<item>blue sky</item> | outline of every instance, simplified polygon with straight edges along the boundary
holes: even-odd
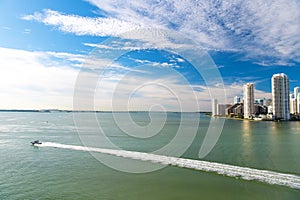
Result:
[[[94,95],[96,109],[104,110],[121,109],[140,110],[159,109],[191,111],[195,110],[210,110],[210,99],[214,97],[219,98],[221,102],[232,102],[232,98],[237,95],[242,96],[242,84],[249,82],[255,82],[256,97],[271,97],[271,78],[274,73],[285,73],[289,76],[291,88],[300,85],[300,2],[296,0],[264,1],[257,0],[247,1],[238,0],[229,2],[212,0],[198,2],[193,0],[177,1],[168,0],[158,1],[134,1],[85,0],[44,1],[38,0],[19,1],[15,0],[1,0],[0,5],[0,88],[1,109],[39,109],[48,108],[73,109],[74,91],[78,74],[98,81]],[[215,63],[213,71],[207,75],[207,63],[212,66],[211,60]],[[87,90],[89,80],[79,86]],[[185,51],[185,47],[195,51]],[[85,105],[83,96],[80,100]],[[201,59],[206,61],[201,63]]]

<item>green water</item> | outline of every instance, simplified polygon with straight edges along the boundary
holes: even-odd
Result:
[[[170,166],[154,172],[139,174],[124,173],[110,168],[100,162],[87,152],[76,151],[56,148],[39,148],[30,146],[28,142],[38,139],[49,142],[82,145],[74,125],[72,113],[0,113],[0,199],[300,199],[300,191],[283,186],[272,185],[255,181],[249,181],[210,173]],[[256,122],[232,120],[226,120],[224,128],[217,144],[204,160],[275,171],[300,175],[300,122],[284,122],[280,123],[268,122]],[[121,132],[115,125],[111,113],[98,113],[97,117],[101,120],[101,126],[107,133],[111,141],[126,150],[130,150],[150,152],[165,145],[169,140],[173,138],[180,120],[180,114],[169,113],[167,122],[163,130],[157,135],[146,140],[129,137]],[[209,118],[201,115],[198,133],[192,144],[182,157],[198,159],[198,153],[208,126]],[[145,113],[133,113],[133,118],[140,124],[149,124],[149,116]],[[87,122],[86,132],[93,135],[96,130],[89,128]],[[86,114],[82,113],[83,121]],[[190,117],[196,117],[193,113]]]

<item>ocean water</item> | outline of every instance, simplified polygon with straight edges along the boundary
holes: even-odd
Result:
[[[198,154],[211,118],[201,115],[196,136],[177,164],[168,157],[164,159],[168,166],[152,172],[144,173],[126,173],[110,167],[97,160],[99,152],[91,153],[80,149],[83,141],[77,130],[93,139],[89,146],[98,148],[109,149],[108,143],[103,143],[99,134],[99,126],[110,141],[121,149],[116,154],[124,157],[123,165],[134,162],[140,167],[145,167],[162,164],[152,162],[156,159],[161,163],[161,157],[151,157],[151,152],[166,146],[176,135],[182,114],[178,113],[168,113],[166,122],[161,130],[155,135],[144,138],[136,138],[124,133],[116,123],[112,113],[98,113],[94,116],[100,121],[97,128],[88,123],[87,113],[78,113],[79,118],[85,126],[75,126],[73,113],[20,113],[0,112],[0,199],[300,199],[300,189],[291,184],[283,185],[272,183],[278,173],[282,179],[287,179],[291,176],[290,182],[297,186],[300,174],[300,122],[257,122],[234,120],[226,120],[222,133],[217,143],[210,153],[200,161],[205,161],[200,169]],[[148,113],[131,113],[132,119],[139,125],[143,126],[151,124]],[[39,147],[32,147],[29,142],[39,138],[44,144]],[[151,117],[157,123],[161,121],[164,116],[158,114]],[[146,135],[156,129],[155,122],[150,130],[143,129]],[[132,160],[133,154],[126,154],[126,150],[135,153],[136,158],[144,161]],[[189,137],[189,123],[184,127],[185,133]],[[191,119],[199,116],[192,113],[186,113]],[[123,124],[123,128],[132,129],[131,124]],[[247,180],[247,175],[255,175],[255,179]],[[121,120],[125,113],[116,113]],[[147,152],[141,155],[136,152]],[[113,158],[117,155],[107,155]],[[267,176],[268,181],[262,181]]]

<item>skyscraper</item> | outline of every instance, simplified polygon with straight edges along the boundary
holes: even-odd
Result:
[[[288,120],[290,119],[290,103],[289,94],[290,92],[289,79],[287,75],[283,73],[279,73],[281,74],[274,74],[272,77],[272,85],[273,113],[275,119],[279,119]]]
[[[252,83],[248,83],[243,86],[244,96],[244,118],[248,118],[248,119],[252,117],[254,113],[254,84]]]
[[[297,102],[295,97],[294,99],[294,94],[290,94],[290,113],[292,114],[296,114],[297,112]]]
[[[294,98],[298,98],[297,97],[300,92],[300,87],[295,87],[294,90]]]
[[[295,87],[294,90],[294,96],[296,103],[296,109],[295,107],[296,111],[295,113],[299,114],[300,112],[300,87]]]
[[[296,105],[297,109],[297,114],[300,114],[300,94],[299,92],[296,100],[296,104],[297,106]]]
[[[217,103],[218,105],[217,99],[212,99],[212,116],[216,116],[217,114]]]

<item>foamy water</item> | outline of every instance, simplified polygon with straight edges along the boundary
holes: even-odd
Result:
[[[52,147],[72,150],[83,151],[96,152],[111,155],[133,159],[137,160],[148,161],[155,163],[160,163],[164,165],[169,165],[203,171],[208,172],[213,172],[218,174],[227,176],[234,177],[246,180],[254,180],[270,184],[285,186],[296,189],[300,189],[300,176],[289,174],[282,173],[266,170],[262,170],[225,164],[205,161],[189,159],[172,157],[170,156],[158,155],[147,153],[131,151],[122,150],[118,150],[99,148],[80,146],[62,144],[56,143],[46,142],[35,146],[44,147]]]

